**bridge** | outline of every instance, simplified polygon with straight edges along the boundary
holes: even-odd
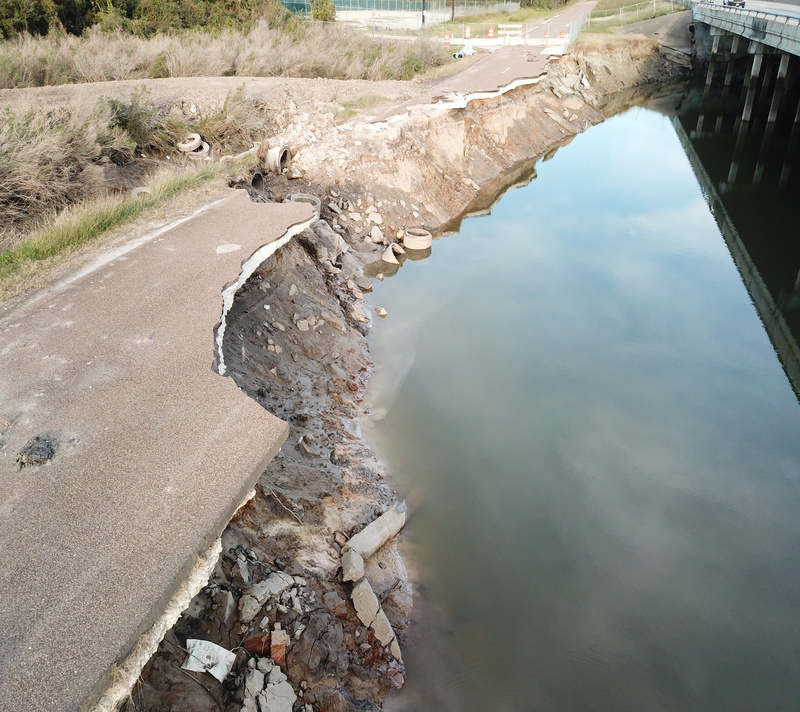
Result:
[[[694,35],[694,58],[708,63],[706,78],[706,89],[720,79],[727,90],[738,76],[742,77],[746,98],[742,110],[742,120],[747,123],[751,118],[754,104],[769,102],[768,122],[773,123],[778,120],[781,110],[786,111],[786,97],[797,95],[797,81],[800,53],[800,6],[788,3],[757,0],[747,3],[746,7],[730,7],[704,0],[690,3],[693,21],[690,29]],[[800,106],[794,113],[795,124],[800,120]]]

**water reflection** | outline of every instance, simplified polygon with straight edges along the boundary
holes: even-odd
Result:
[[[699,181],[669,118],[640,108],[628,112],[576,138],[550,162],[537,164],[539,179],[505,195],[488,216],[465,221],[459,234],[436,240],[431,258],[403,266],[396,276],[377,286],[373,299],[389,309],[390,318],[375,325],[372,337],[378,370],[371,385],[370,405],[385,418],[374,423],[374,436],[411,493],[416,513],[406,533],[425,582],[418,644],[407,651],[410,686],[395,704],[401,710],[617,711],[793,709],[800,694],[800,524],[796,515],[800,501],[800,411],[726,245]]]

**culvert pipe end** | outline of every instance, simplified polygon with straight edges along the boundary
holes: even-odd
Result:
[[[419,226],[410,226],[405,229],[403,237],[403,245],[410,250],[426,250],[430,248],[432,244],[432,234],[427,230]]]
[[[291,202],[300,203],[308,203],[314,208],[315,214],[315,220],[319,220],[321,211],[321,199],[314,195],[303,193],[296,193],[289,196],[288,200]]]
[[[279,173],[291,166],[292,156],[291,150],[285,146],[270,148],[266,155],[266,164],[269,171]]]

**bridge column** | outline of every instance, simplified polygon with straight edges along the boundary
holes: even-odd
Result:
[[[737,54],[739,50],[740,35],[733,35],[732,44],[725,77],[724,82],[724,88],[726,92],[729,90],[733,74]]]
[[[757,89],[758,81],[763,61],[763,47],[758,43],[752,43],[751,47],[756,46],[750,71],[748,74],[746,83],[747,89],[747,93],[742,118],[743,122],[749,122],[751,118],[753,106]]]
[[[786,78],[789,65],[790,55],[785,53],[781,55],[778,71],[776,85],[774,90],[768,118],[768,123],[773,123],[776,121],[778,112],[786,90]]]

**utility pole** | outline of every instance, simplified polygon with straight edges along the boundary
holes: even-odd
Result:
[[[424,28],[425,22],[425,0],[422,0],[422,25]]]

